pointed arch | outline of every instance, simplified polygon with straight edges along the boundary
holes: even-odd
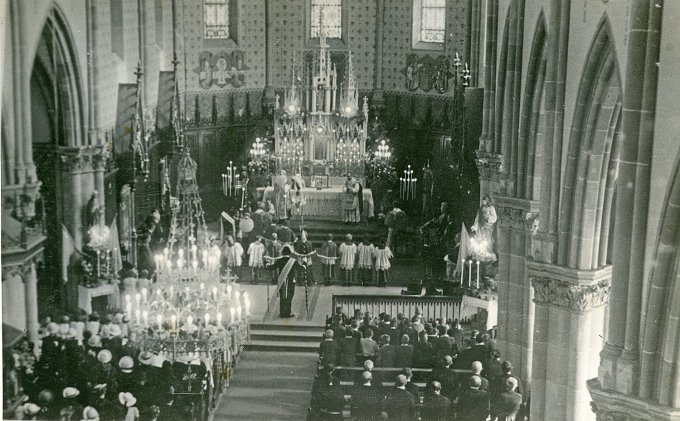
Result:
[[[41,78],[43,86],[49,86],[53,93],[51,100],[56,108],[55,121],[62,136],[60,142],[64,146],[76,146],[83,145],[86,141],[83,131],[84,123],[84,106],[82,102],[85,97],[83,92],[77,57],[71,32],[63,13],[55,4],[48,15],[42,31],[34,57],[31,77]]]
[[[677,321],[680,316],[680,308],[677,304],[680,299],[680,158],[676,164],[674,173],[667,196],[666,203],[662,216],[656,248],[650,277],[651,283],[648,296],[647,311],[643,332],[641,363],[641,373],[645,373],[640,382],[640,397],[644,399],[652,399],[663,405],[674,407],[680,406],[680,332],[680,325]]]
[[[518,157],[516,166],[517,170],[514,175],[515,179],[514,183],[516,187],[515,196],[521,198],[532,200],[538,200],[540,196],[543,142],[544,136],[544,117],[543,110],[545,95],[545,83],[547,56],[547,33],[544,13],[542,9],[538,17],[527,70],[528,75],[525,88],[522,114],[520,122],[520,133],[518,141],[515,147]]]
[[[595,269],[606,257],[607,247],[601,247],[601,232],[609,232],[609,227],[602,224],[610,219],[603,217],[606,209],[611,209],[611,198],[618,172],[618,164],[621,103],[621,80],[618,63],[608,18],[606,12],[599,23],[583,69],[575,107],[573,123],[570,134],[564,183],[562,190],[562,202],[559,221],[559,235],[558,264],[581,269]]]
[[[497,95],[494,121],[496,126],[494,131],[497,135],[496,153],[501,152],[504,157],[504,165],[509,176],[506,195],[512,196],[515,188],[515,176],[517,169],[517,151],[518,131],[520,116],[520,104],[518,100],[521,96],[521,79],[524,25],[524,1],[513,0],[510,4],[507,12],[498,70]]]

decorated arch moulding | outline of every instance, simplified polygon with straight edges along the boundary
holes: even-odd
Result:
[[[606,305],[609,298],[611,287],[611,266],[607,266],[593,270],[581,270],[557,266],[550,264],[533,261],[530,257],[527,261],[527,269],[529,278],[534,289],[534,303],[550,305],[577,312],[585,312]]]

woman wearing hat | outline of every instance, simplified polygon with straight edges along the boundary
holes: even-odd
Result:
[[[138,408],[136,406],[137,400],[133,394],[128,392],[119,392],[118,399],[120,403],[125,409],[126,414],[124,420],[125,421],[135,421],[139,419],[140,415]]]
[[[61,419],[75,420],[82,412],[83,408],[79,401],[80,391],[73,387],[66,387],[62,392],[63,399],[60,412]]]
[[[99,421],[100,419],[98,411],[93,407],[92,406],[88,406],[84,408],[82,415],[82,421]]]
[[[134,360],[129,356],[124,356],[119,360],[118,364],[119,370],[116,376],[118,387],[118,392],[133,392],[137,385],[137,379],[135,373],[133,372],[134,364]]]

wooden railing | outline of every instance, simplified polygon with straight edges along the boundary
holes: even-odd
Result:
[[[394,317],[399,313],[403,313],[405,317],[410,318],[416,314],[416,307],[425,320],[441,318],[446,319],[458,319],[462,321],[474,317],[478,310],[474,308],[462,308],[461,303],[456,301],[453,297],[441,296],[410,296],[388,295],[333,295],[331,315],[339,305],[345,314],[354,314],[355,309],[359,309],[363,312],[368,312],[372,315],[377,315],[384,312]]]

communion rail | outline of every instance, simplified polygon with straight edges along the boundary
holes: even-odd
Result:
[[[475,318],[479,310],[477,307],[464,305],[453,297],[443,296],[411,296],[389,295],[346,295],[333,295],[332,301],[333,305],[331,315],[337,307],[342,307],[344,314],[350,315],[354,314],[355,309],[359,309],[363,312],[368,312],[372,315],[377,315],[384,312],[395,317],[399,312],[410,318],[416,314],[416,308],[425,320],[441,318],[446,319],[457,319],[465,321]]]

